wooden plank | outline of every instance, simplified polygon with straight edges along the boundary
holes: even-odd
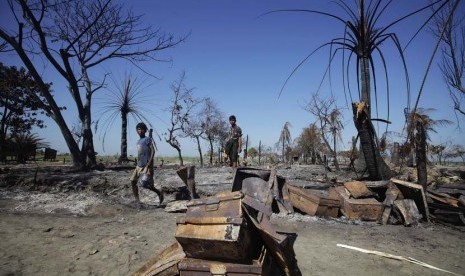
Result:
[[[290,201],[293,206],[310,215],[336,217],[338,216],[340,202],[339,198],[333,197],[334,193],[330,195],[328,192],[317,190],[313,190],[292,186],[294,185],[287,185],[289,193]]]
[[[384,207],[382,203],[373,198],[358,199],[354,199],[350,198],[350,195],[346,188],[342,186],[334,188],[339,193],[341,202],[341,211],[347,218],[352,219],[358,219],[368,221],[378,221],[381,217]]]
[[[383,203],[384,205],[384,209],[383,214],[381,220],[381,222],[384,226],[388,222],[390,214],[391,214],[392,206],[393,202],[397,199],[400,192],[398,188],[394,185],[389,185],[389,187],[387,191],[386,192],[386,197]]]
[[[458,199],[456,199],[446,194],[437,193],[432,191],[427,191],[427,195],[434,200],[443,203],[448,204],[455,207],[458,207]]]
[[[344,183],[344,185],[348,191],[349,191],[353,198],[359,199],[360,198],[365,198],[372,197],[373,193],[368,189],[364,182],[358,181],[350,181],[352,182],[348,182]]]
[[[465,182],[461,181],[463,182],[455,182],[442,185],[441,186],[440,188],[451,189],[465,190]]]
[[[463,195],[461,195],[458,200],[461,205],[461,206],[465,206],[465,196]]]
[[[200,259],[186,258],[181,260],[178,266],[181,275],[189,276],[194,275],[231,275],[229,274],[238,275],[262,275],[263,269],[261,264],[257,260],[253,260],[251,264],[247,264],[233,263],[222,262]]]
[[[179,273],[177,265],[181,260],[185,258],[185,254],[182,248],[177,241],[170,246],[165,249],[159,254],[154,257],[150,260],[143,266],[137,271],[132,276],[137,276],[160,275],[158,276],[178,275]]]
[[[370,189],[371,188],[387,188],[390,182],[389,180],[382,180],[378,181],[364,181],[365,185]]]
[[[461,189],[447,188],[441,187],[436,190],[436,192],[442,193],[453,194],[461,195],[465,195],[465,190]]]
[[[319,198],[303,188],[292,186],[294,185],[287,185],[290,201],[293,207],[297,208],[302,211],[311,216],[315,216],[319,203]]]
[[[402,217],[405,226],[417,225],[422,216],[419,212],[414,200],[412,199],[403,199],[401,200],[395,200],[393,204],[394,208],[399,211],[399,212]]]
[[[189,192],[190,199],[200,198],[196,191],[195,182],[195,166],[185,166],[183,167],[182,167],[176,171],[178,175],[186,186]]]
[[[413,199],[419,211],[422,215],[424,220],[429,221],[429,214],[428,205],[426,200],[426,196],[422,186],[421,185],[405,181],[393,178],[392,177],[391,182],[395,184],[402,194],[404,199]]]

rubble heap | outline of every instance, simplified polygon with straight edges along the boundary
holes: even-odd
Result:
[[[151,260],[134,274],[147,276],[152,275],[162,276],[189,275],[227,275],[231,273],[235,275],[277,275],[300,276],[301,272],[298,267],[293,245],[297,237],[295,233],[278,232],[273,227],[270,221],[270,217],[273,212],[293,212],[289,201],[285,179],[277,175],[275,170],[265,170],[245,167],[236,169],[233,179],[232,192],[219,192],[214,196],[198,199],[194,198],[187,203],[186,215],[178,219],[175,236],[176,242]],[[190,182],[189,193],[195,196],[195,186]],[[178,173],[182,178],[186,174]]]

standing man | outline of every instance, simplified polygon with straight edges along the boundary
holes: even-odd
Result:
[[[237,167],[238,161],[238,155],[242,150],[242,131],[240,127],[236,124],[236,118],[233,114],[229,117],[229,121],[231,125],[228,136],[228,139],[225,148],[225,153],[229,158],[229,162],[230,166],[234,168]]]
[[[138,154],[137,165],[132,174],[131,179],[130,177],[134,197],[137,204],[140,204],[139,191],[137,186],[139,178],[141,174],[145,174],[149,177],[144,181],[140,181],[141,187],[146,188],[158,194],[159,200],[159,204],[161,204],[163,200],[163,194],[158,190],[154,187],[153,174],[153,160],[155,152],[151,137],[146,137],[145,135],[147,131],[147,127],[143,122],[136,124],[136,130],[140,138],[137,143],[137,148]]]

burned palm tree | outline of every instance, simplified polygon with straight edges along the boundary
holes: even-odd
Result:
[[[124,83],[116,88],[116,90],[109,90],[107,95],[103,98],[102,117],[104,125],[102,144],[104,149],[105,139],[106,135],[113,124],[118,117],[121,117],[121,152],[118,161],[120,163],[128,161],[127,150],[127,138],[128,118],[132,117],[136,123],[137,122],[144,121],[151,125],[149,121],[144,114],[150,113],[149,109],[144,105],[149,102],[149,97],[142,88],[143,81],[138,81],[138,79],[127,76],[124,81]]]
[[[291,126],[290,122],[286,122],[283,127],[281,131],[279,139],[278,144],[282,145],[282,149],[283,163],[285,160],[285,150],[287,144],[288,146],[291,142],[292,141],[290,131],[289,129]]]
[[[435,110],[431,108],[426,109],[422,108],[418,108],[413,112],[409,116],[409,124],[407,125],[407,129],[409,140],[411,147],[415,149],[418,183],[422,185],[426,190],[427,180],[427,142],[429,139],[429,135],[432,131],[436,133],[435,127],[447,125],[452,123],[451,121],[443,119],[439,120],[434,120],[427,114]]]
[[[367,1],[363,0],[356,0],[355,9],[342,0],[334,2],[346,12],[347,19],[330,13],[314,10],[301,9],[285,10],[279,10],[271,12],[302,12],[325,16],[340,22],[344,29],[344,35],[321,45],[303,59],[294,69],[285,82],[281,91],[294,73],[316,52],[325,47],[330,47],[330,57],[328,67],[330,72],[331,63],[338,52],[342,53],[343,67],[346,73],[343,73],[344,93],[349,94],[352,104],[355,126],[357,130],[370,179],[376,180],[389,178],[392,173],[382,158],[379,150],[378,141],[375,129],[372,123],[371,109],[373,105],[372,94],[374,95],[374,107],[378,107],[378,98],[376,68],[374,59],[375,55],[379,58],[386,82],[388,101],[387,106],[389,111],[389,80],[387,72],[387,64],[381,46],[391,42],[400,56],[404,68],[407,90],[407,96],[409,100],[409,79],[402,47],[396,34],[389,31],[393,26],[414,15],[441,3],[441,8],[448,0],[439,0],[398,18],[385,26],[380,26],[379,20],[392,3],[392,1],[376,0]],[[354,101],[350,87],[350,65],[355,65],[356,69],[358,97],[360,101]],[[374,87],[370,88],[372,83]]]
[[[339,170],[339,163],[337,159],[337,140],[342,141],[341,133],[343,128],[343,125],[341,120],[342,114],[340,110],[336,108],[331,111],[329,115],[329,130],[332,136],[333,140],[333,152],[334,164],[336,168],[336,170]]]

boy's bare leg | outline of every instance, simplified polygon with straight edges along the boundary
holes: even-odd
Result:
[[[161,205],[164,199],[164,196],[162,191],[158,189],[153,186],[149,187],[148,188],[148,189],[156,193],[159,199],[159,205]]]
[[[131,182],[132,188],[132,190],[136,203],[140,203],[139,192],[138,193],[137,181],[133,181]]]

